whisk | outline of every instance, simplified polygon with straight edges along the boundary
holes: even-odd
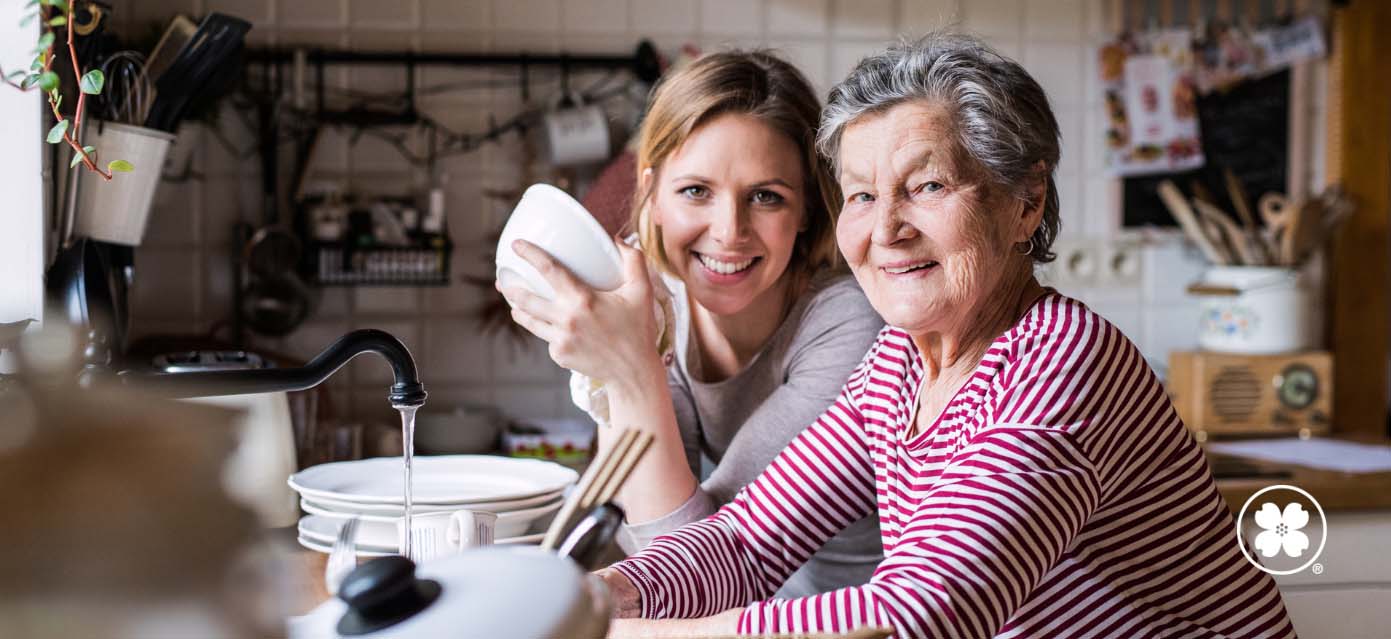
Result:
[[[99,67],[105,76],[105,86],[100,97],[101,101],[100,116],[106,121],[138,126],[143,126],[150,109],[154,88],[145,71],[145,56],[135,51],[120,51],[108,57]]]

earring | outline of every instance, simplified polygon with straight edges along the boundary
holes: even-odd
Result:
[[[1021,255],[1031,255],[1035,249],[1035,239],[1031,236],[1027,242],[1020,242],[1015,244],[1015,251]],[[1025,246],[1023,250],[1019,249],[1021,244]]]

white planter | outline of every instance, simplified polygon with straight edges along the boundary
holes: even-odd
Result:
[[[101,167],[113,160],[126,160],[136,168],[131,173],[116,173],[110,181],[78,167],[78,198],[75,228],[76,234],[107,242],[135,246],[140,244],[145,230],[155,190],[159,183],[166,154],[175,136],[166,132],[123,124],[92,122],[87,128],[84,143],[98,148]]]
[[[1288,268],[1241,266],[1224,266],[1207,269],[1201,283],[1209,290],[1228,289],[1232,294],[1205,294],[1201,296],[1201,309],[1198,342],[1201,348],[1212,351],[1251,354],[1276,354],[1312,349],[1318,346],[1318,318],[1317,296],[1307,274]]]

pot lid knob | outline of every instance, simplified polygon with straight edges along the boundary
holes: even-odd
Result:
[[[337,632],[344,637],[368,634],[391,626],[406,620],[423,610],[439,597],[442,588],[437,581],[415,578],[415,563],[404,557],[392,555],[370,561],[356,568],[345,577],[339,589],[339,597],[346,602],[349,608],[337,625]]]

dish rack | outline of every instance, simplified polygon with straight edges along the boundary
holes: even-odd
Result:
[[[414,246],[356,246],[347,242],[311,242],[305,256],[305,272],[313,284],[320,286],[447,286],[450,282],[450,267],[453,245],[446,235],[429,238]]]

